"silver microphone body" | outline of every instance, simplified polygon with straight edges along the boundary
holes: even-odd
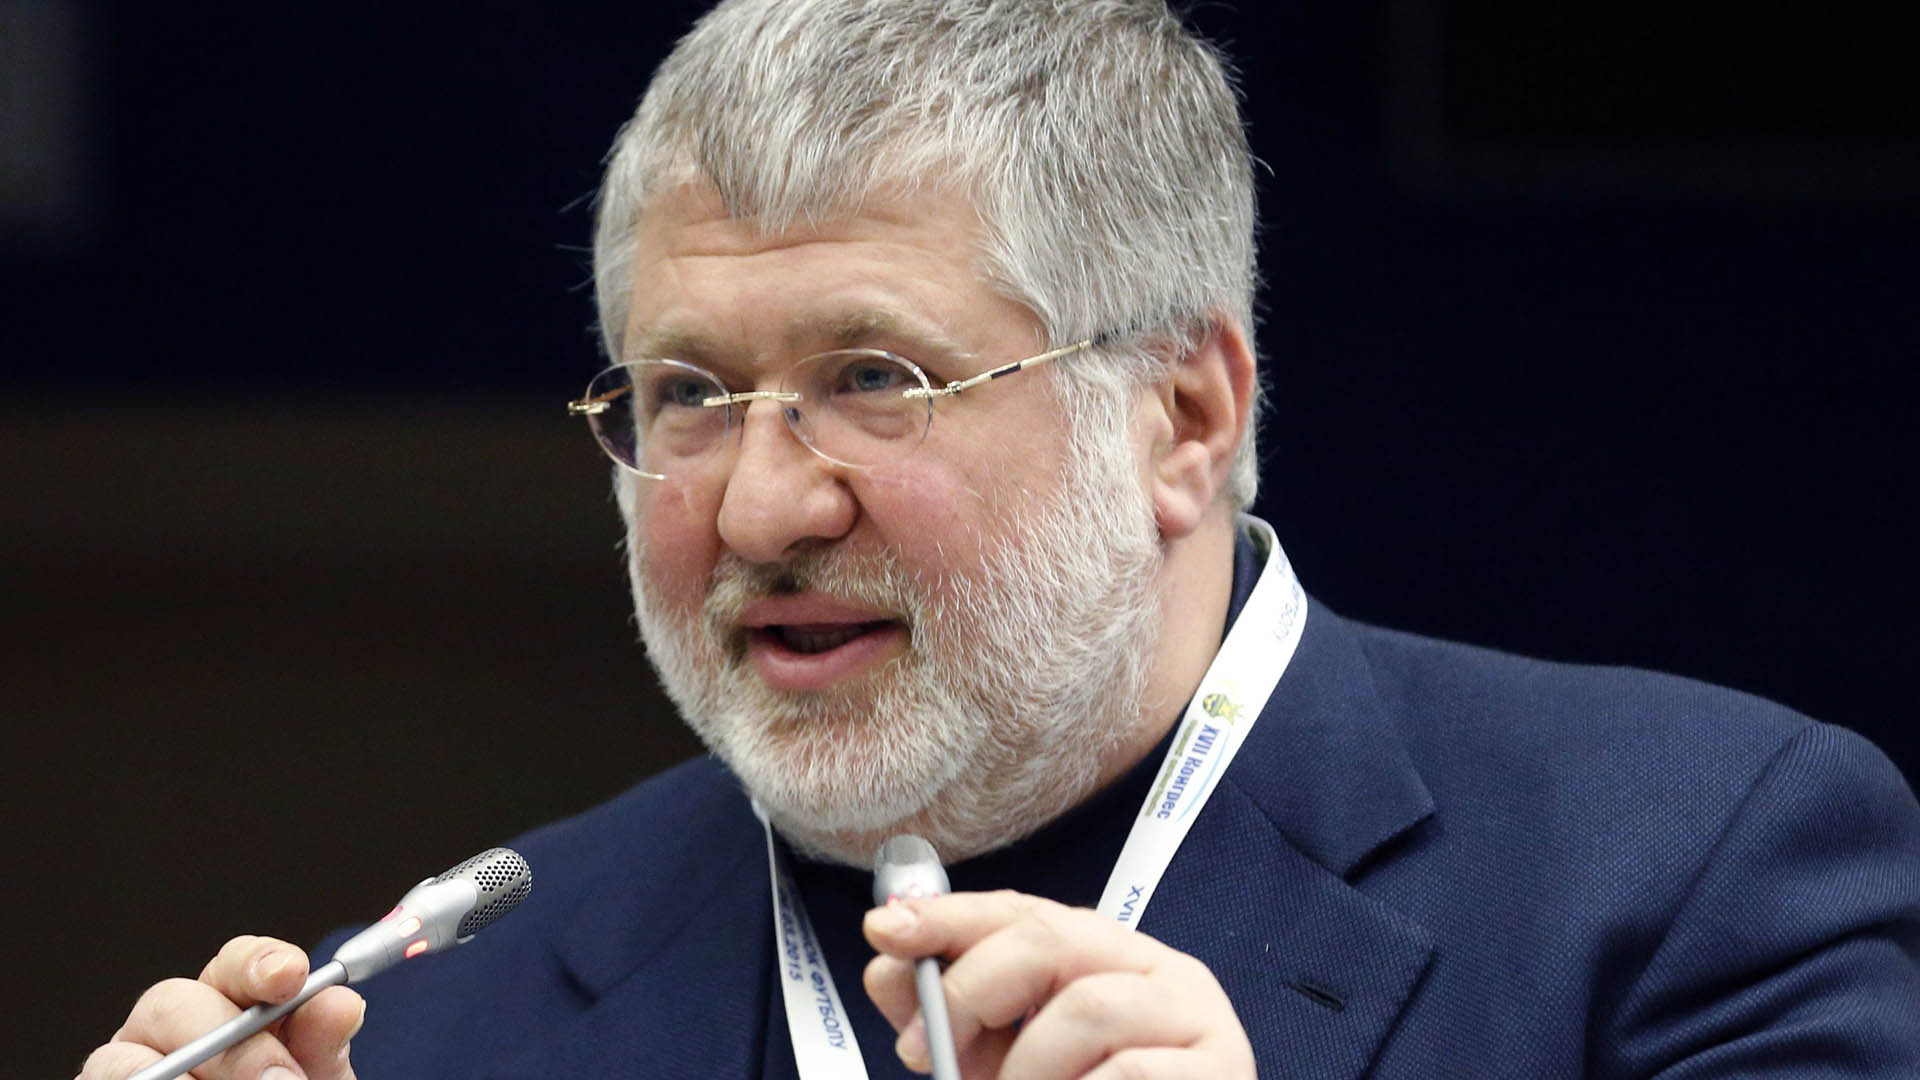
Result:
[[[932,845],[919,836],[901,835],[888,839],[876,853],[873,891],[876,905],[913,897],[943,895],[951,891],[949,881]],[[960,1076],[938,961],[935,957],[922,957],[915,962],[915,983],[926,1033],[934,1080],[958,1080]]]
[[[342,943],[328,963],[312,971],[298,993],[285,1003],[255,1005],[134,1074],[127,1080],[174,1080],[205,1061],[274,1023],[327,987],[368,979],[407,959],[444,950],[470,940],[474,934],[516,907],[531,891],[531,870],[524,859],[511,849],[496,847],[466,860],[438,876],[424,880],[408,891],[387,916]]]

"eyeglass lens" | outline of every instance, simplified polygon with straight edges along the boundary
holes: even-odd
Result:
[[[878,350],[844,350],[807,357],[785,373],[780,390],[800,396],[797,402],[775,402],[795,435],[819,454],[841,464],[857,467],[876,465],[907,453],[924,437],[931,419],[931,403],[925,396],[907,397],[906,390],[925,390],[929,384],[918,368],[901,358]],[[586,400],[610,406],[588,418],[596,436],[611,457],[640,473],[658,478],[689,476],[704,467],[742,416],[748,402],[726,402],[728,391],[714,375],[678,360],[649,360],[618,365],[602,372],[588,387]]]

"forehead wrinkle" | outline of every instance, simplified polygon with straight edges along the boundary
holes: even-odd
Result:
[[[816,314],[799,316],[789,322],[787,338],[790,347],[802,342],[825,342],[833,349],[851,348],[885,337],[906,338],[947,358],[972,359],[974,354],[971,350],[930,323],[891,311],[872,309],[862,309],[835,314]]]

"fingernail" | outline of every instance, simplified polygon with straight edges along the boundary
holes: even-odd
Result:
[[[275,1065],[264,1070],[257,1080],[301,1080],[297,1074],[283,1066]]]
[[[930,1066],[924,1023],[920,1015],[916,1014],[907,1027],[903,1029],[896,1043],[896,1054],[905,1065],[918,1071],[926,1071]]]
[[[290,955],[283,950],[277,950],[266,953],[253,962],[253,975],[256,980],[263,981],[269,980],[276,976],[287,967],[291,959]],[[270,1080],[278,1080],[278,1078],[270,1078]]]
[[[905,933],[914,928],[920,919],[913,909],[902,904],[890,903],[870,911],[868,917],[871,928],[879,933],[891,936]]]

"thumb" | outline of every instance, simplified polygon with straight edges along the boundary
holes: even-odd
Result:
[[[318,994],[288,1017],[280,1033],[281,1040],[311,1080],[355,1080],[355,1073],[350,1061],[350,1041],[363,1025],[366,1003],[359,994],[345,987],[331,987]]]

